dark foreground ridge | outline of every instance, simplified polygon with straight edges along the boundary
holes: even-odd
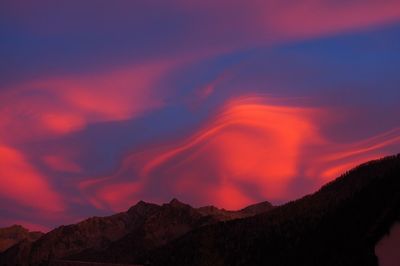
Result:
[[[220,223],[195,230],[157,250],[150,253],[142,261],[148,261],[153,265],[165,266],[236,265],[254,265],[283,266],[287,265],[328,266],[360,265],[367,266],[378,265],[374,250],[376,243],[388,232],[390,228],[400,217],[400,154],[361,165],[321,188],[318,192],[265,213],[250,218]]]
[[[22,241],[0,254],[0,265],[53,265],[58,259],[59,265],[83,265],[82,261],[161,266],[205,266],[258,265],[281,266],[298,265],[317,266],[378,265],[374,250],[376,244],[389,230],[396,221],[400,221],[400,154],[364,164],[352,170],[325,186],[315,193],[293,202],[274,208],[267,201],[238,211],[228,211],[209,206],[196,209],[175,199],[168,204],[158,205],[140,202],[126,212],[107,217],[94,217],[77,224],[60,227],[44,235],[37,241]]]
[[[61,226],[44,235],[35,242],[24,238],[17,244],[9,248],[4,252],[0,254],[0,265],[14,266],[18,265],[25,266],[48,265],[50,261],[61,263],[71,263],[67,260],[133,264],[140,256],[181,236],[194,229],[218,222],[247,217],[271,210],[273,206],[268,202],[264,202],[250,206],[238,211],[229,211],[211,206],[199,208],[194,208],[173,198],[168,204],[158,205],[141,201],[127,211],[107,217],[93,217],[76,224]],[[64,262],[59,261],[64,258]]]

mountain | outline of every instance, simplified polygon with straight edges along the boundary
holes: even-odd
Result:
[[[231,211],[223,209],[219,209],[213,206],[208,206],[202,207],[197,209],[197,211],[204,215],[209,215],[215,218],[220,221],[226,221],[235,219],[244,218],[252,216],[269,211],[273,208],[272,204],[266,201],[260,203],[254,204],[237,211]]]
[[[44,233],[38,232],[31,232],[27,229],[19,225],[15,225],[8,227],[4,228],[0,228],[0,252],[2,252],[21,241],[25,240],[28,241],[34,241],[40,238],[43,234]]]
[[[266,202],[250,206],[238,211],[228,211],[211,206],[196,209],[175,199],[162,206],[141,201],[127,211],[107,217],[93,217],[76,224],[58,227],[45,235],[35,242],[23,241],[17,244],[0,254],[0,265],[46,265],[49,260],[63,258],[93,261],[110,261],[125,262],[135,260],[144,253],[165,244],[194,229],[221,221],[238,218],[248,217],[272,209],[272,205]]]
[[[374,266],[378,265],[375,249],[393,225],[400,221],[400,155],[364,163],[324,186],[315,193],[278,207],[274,207],[267,202],[256,204],[238,211],[228,211],[210,206],[194,208],[175,199],[166,204],[158,205],[141,201],[126,212],[107,217],[93,217],[74,225],[62,226],[44,235],[34,243],[25,239],[0,254],[0,265],[47,265],[48,261],[56,259],[99,262],[127,263],[157,266],[176,266],[185,265],[202,266],[249,265],[290,266],[294,265],[321,266],[348,266],[352,265]],[[62,265],[74,265],[67,262]]]
[[[197,228],[222,221],[248,217],[271,210],[273,207],[270,203],[266,202],[253,205],[238,211],[228,211],[223,209],[219,209],[213,206],[203,207],[196,209],[175,199],[173,199],[169,204],[164,204],[159,208],[158,212],[148,218],[142,225],[137,227],[119,240],[112,243],[104,249],[90,250],[86,250],[82,253],[71,256],[67,259],[86,261],[111,262],[127,263],[136,261],[143,253],[166,244],[180,236]]]
[[[366,266],[379,265],[374,250],[377,243],[388,231],[395,222],[400,220],[400,154],[364,164],[348,172],[334,181],[324,186],[315,193],[262,214],[247,218],[218,223],[196,229],[173,241],[146,254],[138,262],[147,262],[151,265],[174,266],[185,265],[200,266],[211,265],[215,266],[230,265],[257,265],[282,266],[289,265],[328,266],[361,265]]]

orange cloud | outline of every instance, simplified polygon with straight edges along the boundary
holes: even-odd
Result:
[[[400,128],[396,128],[364,140],[352,143],[327,143],[326,147],[311,161],[309,163],[307,176],[311,178],[319,178],[321,183],[325,183],[342,174],[346,171],[358,165],[367,161],[378,159],[386,155],[389,155],[387,150],[392,147],[393,153],[399,152],[397,148],[400,144]]]
[[[171,71],[181,63],[176,60],[158,61],[116,69],[104,72],[73,76],[52,77],[20,84],[11,88],[0,88],[0,137],[2,145],[0,145],[0,180],[3,184],[0,189],[0,197],[40,213],[40,219],[55,223],[56,217],[71,220],[66,212],[66,204],[73,204],[84,205],[78,195],[70,195],[65,199],[52,188],[50,181],[61,182],[49,179],[49,174],[42,171],[49,170],[74,174],[78,177],[82,172],[80,165],[76,164],[72,157],[76,156],[58,148],[56,153],[38,155],[42,161],[48,168],[41,171],[29,162],[23,150],[18,150],[9,147],[22,147],[21,142],[23,144],[60,137],[83,129],[90,124],[112,121],[119,121],[135,118],[164,105],[164,97],[169,91],[164,92],[159,90],[160,81]],[[31,213],[25,212],[20,216],[28,216],[35,217]],[[64,190],[59,193],[70,193]],[[71,151],[77,148],[71,146]],[[111,198],[104,194],[107,199]]]
[[[221,113],[202,131],[183,143],[164,151],[154,151],[150,154],[145,155],[147,161],[138,170],[140,180],[131,183],[134,188],[130,193],[136,193],[145,188],[152,177],[173,176],[174,178],[166,189],[176,190],[185,185],[188,190],[196,189],[190,185],[202,183],[207,189],[190,193],[203,193],[203,199],[230,208],[242,207],[254,200],[251,195],[247,195],[234,183],[245,183],[257,186],[261,194],[270,198],[278,198],[285,195],[287,187],[298,171],[299,162],[304,145],[316,144],[322,141],[311,118],[317,110],[306,108],[267,104],[260,98],[238,100],[227,104]],[[184,185],[176,186],[172,183],[184,183],[188,176],[189,171],[191,180]],[[126,162],[123,166],[128,169],[122,169],[118,175],[132,169]],[[114,201],[104,196],[100,198],[110,204]],[[139,156],[135,154],[125,161],[132,161]],[[175,194],[182,194],[182,191],[174,191]],[[207,180],[211,174],[214,180]],[[208,184],[209,181],[216,184]],[[115,176],[109,178],[114,180]]]
[[[96,192],[96,197],[92,198],[92,202],[94,202],[98,207],[103,208],[110,209],[117,212],[118,211],[124,210],[130,207],[131,203],[141,200],[140,198],[136,197],[137,193],[138,193],[140,188],[141,188],[139,184],[130,182],[125,183],[111,184],[106,187],[101,188],[100,190]],[[96,200],[100,198],[102,200]]]
[[[62,197],[51,187],[46,177],[33,167],[19,151],[6,146],[0,146],[0,180],[1,184],[0,191],[0,196],[14,201],[24,206],[30,207],[38,210],[50,212],[60,212],[64,211],[65,207]]]
[[[165,95],[171,93],[171,89],[166,90],[162,82],[171,72],[189,61],[197,62],[242,48],[255,47],[368,29],[400,21],[400,2],[396,0],[336,1],[309,0],[289,1],[272,0],[226,1],[188,1],[184,0],[175,5],[189,17],[193,18],[193,34],[186,34],[176,44],[176,38],[172,37],[176,50],[166,47],[171,56],[180,60],[157,60],[97,73],[46,78],[18,85],[14,88],[0,88],[0,139],[4,145],[0,147],[0,179],[4,185],[0,190],[1,197],[11,199],[25,206],[48,211],[60,211],[65,207],[61,198],[51,187],[46,176],[32,166],[22,152],[9,147],[26,142],[47,139],[73,133],[95,123],[133,119],[164,105]],[[269,99],[254,98],[233,101],[224,106],[222,110],[203,125],[199,131],[181,141],[129,155],[116,172],[101,178],[94,178],[80,183],[79,187],[95,207],[117,210],[125,209],[138,199],[148,199],[152,196],[157,200],[164,201],[167,194],[206,204],[215,204],[228,208],[238,208],[255,201],[262,197],[268,200],[281,200],[292,199],[290,188],[299,177],[321,184],[332,179],[344,171],[364,161],[386,155],[388,148],[400,144],[400,132],[396,130],[356,143],[334,143],[320,133],[318,116],[321,110],[294,106],[283,102],[274,103]],[[80,166],[61,154],[42,157],[43,162],[52,170],[73,173],[81,173]],[[202,100],[213,94],[220,83],[231,77],[231,71],[226,71],[196,91],[196,100]],[[153,192],[155,187],[161,187],[160,191]],[[38,198],[36,191],[44,191]]]
[[[42,115],[41,120],[43,127],[51,131],[56,133],[63,134],[78,130],[84,128],[85,124],[85,121],[83,117],[78,115],[72,114],[50,113],[50,110],[49,112]]]
[[[98,179],[89,180],[82,182],[80,188],[96,207],[117,210],[125,209],[135,200],[152,197],[155,201],[162,202],[173,195],[201,205],[206,204],[215,204],[221,207],[236,209],[263,199],[279,202],[295,199],[293,188],[299,178],[309,179],[313,185],[308,188],[310,192],[358,164],[387,155],[390,147],[400,146],[400,129],[395,129],[383,134],[355,143],[334,143],[321,134],[319,123],[332,115],[329,111],[312,108],[291,106],[275,102],[265,97],[244,98],[230,102],[196,134],[179,143],[151,149],[147,149],[143,152],[131,154],[124,159],[120,168],[112,175]]]
[[[201,176],[202,166],[190,165],[203,156],[213,156],[216,163],[213,173],[221,177],[245,182],[258,184],[265,195],[273,198],[284,193],[286,185],[293,178],[297,171],[298,162],[302,146],[320,141],[320,137],[310,118],[312,110],[310,109],[282,106],[277,106],[260,103],[252,103],[247,101],[231,102],[214,122],[205,130],[189,141],[175,149],[159,155],[144,166],[144,174],[148,174],[152,170],[168,162],[173,157],[184,155],[178,166],[172,166],[174,172],[183,167],[190,167],[194,171],[198,171]]]
[[[384,156],[375,155],[377,156],[366,156],[365,155],[363,159],[354,160],[356,159],[347,160],[349,161],[341,164],[336,163],[335,162],[333,166],[329,166],[320,173],[317,177],[323,180],[321,181],[323,182],[327,182],[343,174],[347,171],[365,162],[381,158]]]
[[[223,183],[212,192],[215,194],[215,198],[213,198],[214,202],[212,203],[218,206],[222,206],[229,210],[236,210],[243,207],[243,206],[247,206],[254,203],[254,199],[250,196],[246,195],[243,190],[243,189],[238,186],[231,185],[233,184]]]
[[[60,81],[62,89],[60,93],[64,99],[76,108],[87,114],[95,120],[107,120],[111,121],[118,120],[123,120],[131,118],[146,111],[162,105],[162,99],[158,98],[159,94],[154,87],[165,74],[173,67],[174,63],[159,62],[155,63],[150,63],[109,73],[105,76],[97,77],[87,77],[83,79],[72,81]],[[50,89],[54,86],[50,83],[48,87]]]
[[[168,62],[157,62],[144,64],[104,73],[100,73],[78,77],[51,78],[19,85],[11,90],[7,90],[0,95],[5,104],[0,107],[0,136],[2,140],[8,143],[34,139],[46,138],[50,136],[67,134],[85,128],[87,124],[108,121],[117,121],[131,119],[141,115],[146,112],[160,107],[164,104],[163,99],[164,94],[158,90],[157,86],[162,78],[178,63],[172,60]]]

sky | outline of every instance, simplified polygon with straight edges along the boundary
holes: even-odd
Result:
[[[102,216],[126,210],[140,200],[162,204],[174,198],[195,206],[212,205],[227,209],[238,209],[250,204],[266,200],[278,205],[308,194],[360,163],[400,152],[400,2],[396,0],[203,0],[142,0],[135,1],[77,0],[1,0],[0,8],[0,225],[21,224],[33,230],[47,231],[59,225],[73,223],[90,216]]]

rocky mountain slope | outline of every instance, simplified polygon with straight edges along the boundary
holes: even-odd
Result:
[[[2,252],[21,241],[25,240],[28,241],[35,241],[40,238],[43,234],[44,233],[38,232],[31,232],[27,229],[19,225],[15,225],[8,227],[4,228],[0,228],[0,252]]]
[[[49,260],[64,258],[94,261],[113,261],[123,262],[135,260],[141,255],[174,239],[196,228],[222,221],[238,218],[248,217],[272,209],[272,205],[266,202],[262,203],[237,211],[228,211],[210,206],[197,209],[173,199],[170,203],[161,205],[152,204],[141,201],[126,212],[107,217],[93,217],[76,224],[60,227],[46,234],[35,242],[23,241],[0,254],[0,265],[46,265]]]
[[[400,218],[400,154],[364,164],[348,172],[315,193],[279,207],[274,207],[266,202],[247,207],[238,211],[228,211],[209,206],[196,209],[175,199],[166,204],[160,205],[140,202],[125,212],[104,218],[94,217],[74,225],[62,226],[46,234],[34,242],[22,241],[0,254],[0,265],[47,265],[52,259],[62,259],[84,261],[139,264],[157,266],[184,266],[188,265],[199,266],[251,265],[288,266],[296,265],[321,266],[348,266],[353,265],[374,266],[378,265],[375,248],[379,241]]]

